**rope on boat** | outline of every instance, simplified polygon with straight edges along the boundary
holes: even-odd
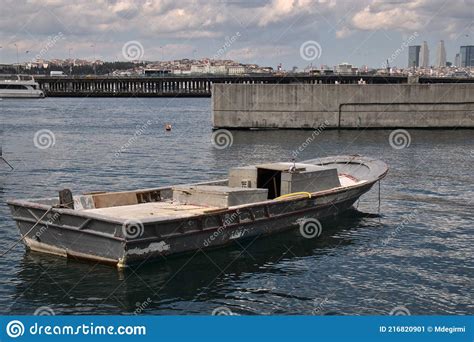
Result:
[[[14,170],[14,168],[5,158],[0,155],[0,160],[1,160],[11,168],[11,170]]]
[[[378,183],[378,214],[380,218],[381,206],[381,184],[380,186],[381,180],[379,180]]]
[[[6,251],[1,254],[0,253],[0,257],[2,257],[6,255],[8,253],[25,238],[26,238],[29,233],[39,224],[42,220],[53,208],[53,206],[49,208],[38,220],[22,237],[10,246]]]
[[[3,156],[3,148],[1,144],[0,145],[0,160],[1,160],[11,168],[11,170],[14,170],[14,168]]]
[[[280,197],[275,198],[275,200],[277,200],[284,199],[289,197],[300,196],[305,195],[303,196],[308,196],[308,198],[311,198],[311,193],[307,192],[294,192],[296,193],[291,193],[279,196]]]

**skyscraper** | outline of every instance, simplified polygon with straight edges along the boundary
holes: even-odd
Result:
[[[455,63],[454,61],[455,66],[460,67],[461,63],[461,60],[460,53],[456,53],[455,58]]]
[[[437,53],[436,66],[439,67],[445,67],[446,65],[446,52],[443,39],[442,41],[441,39],[440,41],[437,48]]]
[[[473,67],[474,65],[474,48],[473,44],[468,46],[461,46],[460,49],[460,66],[463,67]]]
[[[426,68],[429,67],[429,49],[426,41],[424,41],[420,49],[419,56],[419,63],[420,67]]]
[[[408,66],[409,68],[414,67],[419,67],[419,57],[421,45],[415,45],[413,46],[409,46],[408,57]]]

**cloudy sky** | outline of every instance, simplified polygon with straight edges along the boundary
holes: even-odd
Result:
[[[452,61],[460,45],[474,44],[474,0],[391,0],[387,1],[369,0],[199,0],[92,0],[1,0],[0,23],[0,63],[16,62],[16,51],[18,46],[20,62],[40,57],[47,59],[69,57],[91,59],[95,56],[104,60],[124,60],[138,53],[143,60],[210,57],[214,56],[275,67],[280,61],[284,68],[326,64],[333,65],[342,62],[379,67],[389,58],[392,65],[407,66],[407,53],[404,43],[418,44],[426,39],[431,49],[431,59],[434,64],[437,41],[445,40],[448,61]]]

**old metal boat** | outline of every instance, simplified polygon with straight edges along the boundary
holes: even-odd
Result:
[[[32,250],[78,259],[87,259],[123,267],[173,254],[194,251],[203,248],[222,246],[236,240],[271,234],[298,227],[304,230],[321,228],[314,225],[321,218],[337,215],[352,206],[357,199],[385,176],[388,170],[387,165],[382,161],[360,156],[338,156],[310,160],[299,163],[273,163],[229,169],[229,179],[192,184],[121,192],[97,192],[73,196],[69,190],[61,190],[58,197],[8,201],[14,219],[20,231],[22,242]]]

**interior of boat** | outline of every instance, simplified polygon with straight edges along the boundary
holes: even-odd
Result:
[[[164,221],[174,219],[191,218],[208,214],[205,219],[214,225],[221,221],[213,214],[227,213],[231,210],[238,210],[238,221],[252,219],[252,215],[265,217],[266,211],[263,207],[255,206],[255,210],[244,210],[257,204],[271,204],[281,201],[291,201],[304,198],[315,197],[332,192],[343,192],[351,188],[373,184],[383,178],[388,171],[387,165],[380,160],[356,155],[317,158],[300,163],[275,163],[233,168],[229,170],[228,179],[183,185],[115,192],[91,192],[74,195],[67,189],[62,189],[57,197],[16,200],[11,200],[7,203],[14,208],[25,208],[31,216],[35,216],[34,209],[50,210],[54,208],[60,208],[75,216],[121,223],[131,220],[138,220],[144,222]],[[186,221],[192,225],[195,220]],[[80,222],[90,222],[81,219]]]
[[[121,192],[102,192],[88,193],[73,197],[73,209],[109,217],[140,220],[152,218],[156,220],[191,217],[223,210],[230,208],[272,200],[277,201],[300,197],[309,197],[313,194],[322,191],[355,185],[362,182],[350,175],[338,173],[336,168],[319,166],[311,164],[279,163],[274,163],[248,167],[234,168],[229,171],[229,179],[220,181],[163,188]]]

